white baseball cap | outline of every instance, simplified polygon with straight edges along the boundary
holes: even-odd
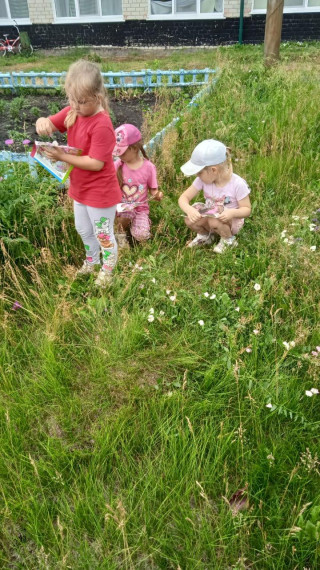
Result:
[[[181,170],[186,176],[195,175],[207,166],[214,166],[223,163],[227,158],[227,147],[222,143],[213,139],[209,139],[203,141],[197,145],[191,155],[191,159],[182,166]]]

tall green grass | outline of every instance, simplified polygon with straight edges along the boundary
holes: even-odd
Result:
[[[5,209],[5,236],[2,246],[1,346],[0,361],[1,385],[1,563],[4,568],[170,569],[315,568],[319,565],[319,395],[305,396],[306,389],[319,388],[319,277],[318,266],[319,234],[311,221],[319,217],[319,73],[309,73],[298,58],[265,71],[254,47],[246,49],[250,69],[238,49],[228,49],[229,63],[223,68],[216,88],[187,113],[166,138],[155,158],[165,199],[161,204],[152,204],[153,240],[121,255],[113,285],[106,291],[95,290],[92,278],[75,279],[75,265],[81,264],[82,248],[74,230],[70,206],[46,177],[29,185],[27,174],[14,168],[12,187],[16,193],[25,181],[28,197],[25,209]],[[177,198],[190,182],[179,170],[197,143],[208,136],[221,139],[233,149],[234,171],[247,179],[252,191],[253,212],[240,235],[238,248],[216,257],[211,249],[185,250],[188,233],[177,205]],[[237,490],[247,489],[243,511],[232,497]],[[20,236],[29,241],[32,252],[14,243]],[[152,136],[159,127],[150,117],[146,126]]]

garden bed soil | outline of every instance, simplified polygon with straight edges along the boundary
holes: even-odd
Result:
[[[16,152],[20,152],[26,150],[21,140],[28,139],[32,142],[38,138],[35,128],[35,121],[41,116],[48,116],[63,108],[67,103],[65,97],[56,95],[24,95],[17,97],[5,95],[1,97],[2,103],[0,107],[0,150],[11,150]],[[111,119],[115,128],[123,123],[132,123],[140,129],[142,125],[144,112],[154,107],[155,101],[155,97],[153,93],[150,93],[128,98],[109,99]],[[4,143],[7,139],[12,139],[15,141],[13,145],[9,146]],[[60,143],[65,140],[65,136],[57,134],[57,139]]]

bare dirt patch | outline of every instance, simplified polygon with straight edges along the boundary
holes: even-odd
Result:
[[[65,97],[57,95],[24,95],[17,97],[10,95],[5,95],[1,97],[0,114],[0,149],[13,150],[17,152],[23,151],[24,147],[22,143],[22,139],[29,139],[32,143],[37,137],[35,129],[35,121],[41,116],[48,116],[63,108],[67,103]],[[151,92],[140,96],[127,99],[110,99],[110,104],[111,116],[114,127],[124,123],[132,123],[141,128],[143,121],[144,113],[154,107],[155,101],[155,96]],[[13,139],[15,144],[9,147],[4,143],[8,139]],[[57,141],[63,139],[57,135]]]

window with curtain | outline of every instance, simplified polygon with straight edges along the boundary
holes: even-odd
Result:
[[[320,0],[284,0],[284,9],[288,8],[299,8],[301,9],[306,8],[306,9],[315,7],[320,8]],[[253,0],[253,10],[266,10],[267,8],[267,0]]]
[[[0,19],[6,19],[10,20],[15,19],[29,19],[29,13],[27,0],[0,0]]]
[[[122,0],[54,0],[57,19],[62,18],[76,18],[89,16],[91,17],[118,16],[122,16]],[[6,0],[0,0],[1,2]]]
[[[181,15],[204,14],[223,13],[223,0],[150,0],[150,11],[151,15],[171,15]]]

